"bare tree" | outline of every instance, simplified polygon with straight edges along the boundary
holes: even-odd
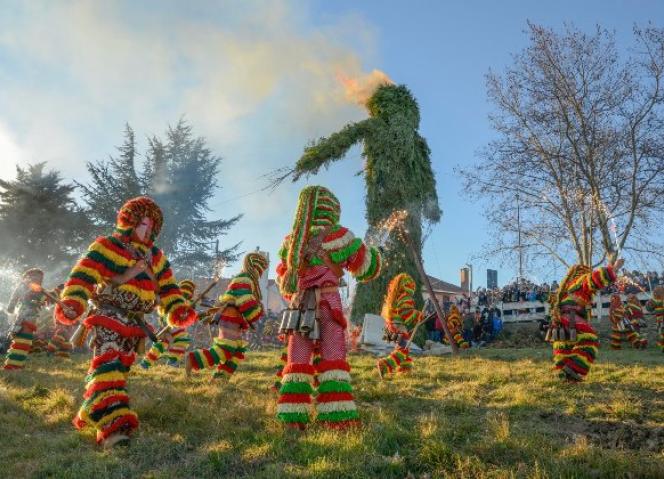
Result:
[[[635,46],[625,56],[618,53],[613,34],[599,27],[590,35],[569,26],[561,33],[529,23],[530,45],[514,57],[514,63],[502,75],[491,71],[487,76],[488,97],[496,108],[489,118],[498,136],[480,153],[481,163],[461,171],[471,196],[487,200],[487,217],[496,230],[492,253],[513,253],[517,247],[516,194],[520,200],[520,229],[524,244],[529,250],[568,265],[571,260],[591,266],[617,254],[620,250],[664,256],[664,250],[653,233],[661,231],[664,194],[664,93],[662,79],[664,72],[664,29],[649,26],[643,29],[634,28]]]

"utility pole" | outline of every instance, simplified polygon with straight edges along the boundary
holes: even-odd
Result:
[[[516,193],[517,211],[517,217],[518,239],[519,268],[518,279],[517,283],[520,284],[522,280],[523,276],[523,269],[522,246],[521,232],[520,217],[520,200],[519,193]]]

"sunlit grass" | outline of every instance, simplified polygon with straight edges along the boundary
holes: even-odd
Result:
[[[209,376],[200,374],[188,382],[180,370],[161,366],[149,371],[133,369],[129,384],[132,401],[142,423],[129,448],[106,452],[94,446],[94,431],[76,432],[70,423],[82,396],[87,357],[79,356],[71,361],[32,357],[25,372],[0,374],[0,461],[3,477],[250,477],[254,478],[297,477],[546,477],[658,477],[664,469],[664,354],[652,349],[645,351],[603,351],[586,384],[574,386],[561,384],[550,371],[549,352],[545,349],[471,351],[458,358],[416,358],[414,374],[384,382],[377,380],[373,356],[350,357],[363,427],[350,432],[331,432],[315,425],[303,434],[283,429],[274,418],[276,396],[269,389],[278,352],[250,353],[235,377],[226,383],[209,382]],[[621,436],[643,437],[641,443]],[[622,427],[613,438],[613,427]]]

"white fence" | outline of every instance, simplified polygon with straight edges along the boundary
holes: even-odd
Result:
[[[503,322],[507,323],[522,322],[530,322],[545,319],[549,311],[549,306],[548,302],[541,302],[537,301],[533,302],[525,301],[523,302],[499,302],[494,305],[501,310]],[[598,308],[597,299],[597,295],[592,305],[592,312],[593,318],[608,318],[610,301],[611,295],[601,295]],[[650,299],[650,293],[640,293],[636,295],[643,305]],[[626,299],[627,295],[621,295],[624,302]]]

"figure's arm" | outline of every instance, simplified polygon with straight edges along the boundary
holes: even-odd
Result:
[[[373,280],[380,274],[381,266],[381,256],[379,250],[374,247],[366,245],[361,238],[356,238],[351,231],[344,227],[340,226],[336,226],[327,237],[323,245],[333,263],[337,264],[348,271],[360,282],[367,282]]]
[[[160,300],[158,311],[160,315],[164,317],[170,326],[180,328],[187,327],[194,323],[197,319],[197,314],[193,308],[189,306],[180,289],[173,274],[170,264],[166,257],[161,250],[154,248],[152,262],[153,269],[157,281],[158,293]]]
[[[113,276],[117,273],[111,270],[114,264],[112,257],[113,253],[107,238],[102,237],[96,239],[89,247],[87,253],[80,258],[70,273],[60,296],[62,303],[68,306],[75,315],[66,315],[60,304],[56,305],[54,312],[55,319],[62,324],[69,325],[76,323],[87,310],[88,301],[93,295],[95,286],[103,282],[105,278]]]
[[[353,145],[362,140],[366,135],[374,120],[370,118],[359,122],[346,125],[341,131],[334,133],[327,138],[321,138],[312,145],[305,148],[304,152],[300,159],[296,163],[294,175],[294,182],[304,174],[309,173],[316,173],[321,166],[326,166],[333,161],[341,159]]]
[[[419,323],[424,319],[424,315],[422,311],[418,310],[413,307],[404,315],[404,321],[409,329],[413,329]]]
[[[245,273],[241,273],[233,278],[225,292],[220,299],[221,303],[225,303],[234,304],[237,309],[249,326],[259,320],[263,314],[263,305],[258,299],[254,290],[252,279]]]
[[[420,179],[422,198],[423,216],[433,222],[439,222],[442,214],[439,206],[436,185],[435,177],[432,169],[430,157],[430,150],[425,139],[416,133],[416,147],[419,161],[422,169],[422,175]]]
[[[616,281],[616,275],[613,266],[611,265],[604,267],[600,267],[577,278],[569,288],[569,293],[587,298],[591,298],[593,294],[607,287]]]

